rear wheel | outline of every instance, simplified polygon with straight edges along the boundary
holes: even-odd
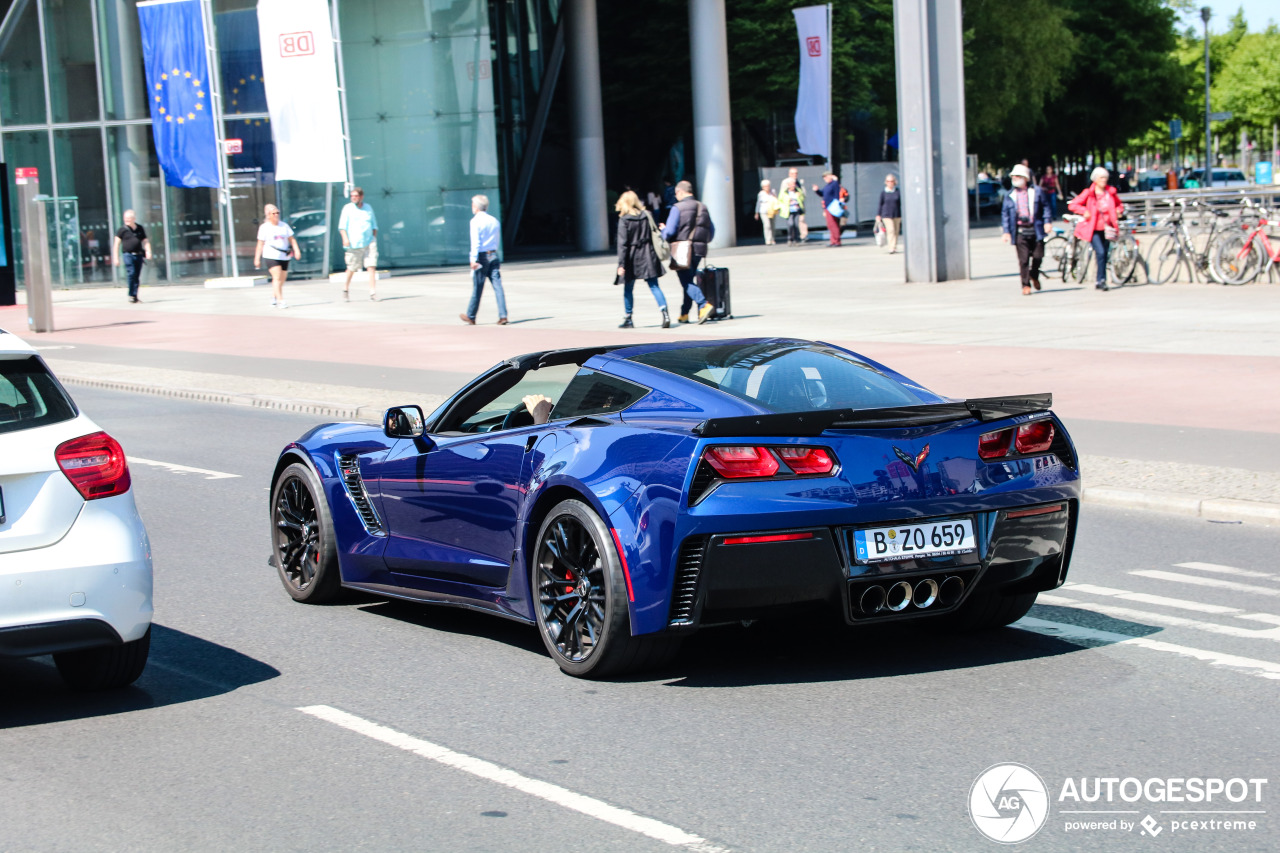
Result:
[[[301,463],[293,463],[284,469],[277,478],[273,491],[271,516],[273,560],[286,590],[295,600],[310,603],[324,603],[337,599],[341,593],[341,583],[333,524],[318,478],[309,467]]]
[[[114,646],[59,653],[53,656],[58,670],[65,682],[75,690],[90,691],[120,688],[131,684],[139,678],[145,668],[149,654],[151,631],[149,626],[146,632],[140,639]]]
[[[1214,249],[1212,258],[1213,268],[1218,277],[1224,284],[1239,285],[1248,283],[1258,276],[1263,266],[1263,252],[1259,241],[1252,241],[1247,233],[1232,233],[1218,240]]]
[[[1066,281],[1069,267],[1068,242],[1067,238],[1061,235],[1056,235],[1046,240],[1044,246],[1044,269],[1047,277],[1052,276]]]
[[[1112,248],[1108,264],[1108,279],[1113,286],[1120,286],[1127,284],[1133,280],[1138,264],[1139,258],[1136,243],[1127,240],[1117,242]]]
[[[1183,259],[1181,245],[1174,233],[1167,232],[1155,238],[1147,254],[1150,282],[1157,284],[1163,284],[1173,280],[1177,273]]]
[[[566,500],[555,506],[547,516],[538,532],[532,565],[532,588],[536,597],[535,612],[540,635],[551,657],[566,674],[586,678],[599,678],[656,666],[670,658],[678,646],[678,639],[663,635],[631,636],[626,581],[610,530],[588,505],[578,500]]]
[[[1077,240],[1072,250],[1072,257],[1070,263],[1070,280],[1076,283],[1083,283],[1089,278],[1094,255],[1091,244]]]

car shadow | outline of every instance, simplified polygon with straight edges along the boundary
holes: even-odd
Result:
[[[1108,640],[1075,640],[1049,636],[1014,626],[970,634],[923,630],[924,624],[899,623],[852,629],[836,619],[799,618],[703,630],[689,639],[672,662],[656,672],[639,673],[624,680],[638,682],[660,680],[669,687],[732,687],[836,681],[853,681],[965,669],[1056,657],[1110,644]],[[1164,629],[1069,608],[1036,606],[1030,616],[1127,636],[1146,636]]]
[[[484,639],[534,653],[544,658],[548,656],[535,627],[488,613],[474,611],[466,608],[393,600],[377,599],[355,608],[363,612],[434,630]]]
[[[175,629],[153,623],[151,646],[147,667],[138,682],[127,688],[97,692],[75,692],[65,685],[49,657],[26,659],[0,659],[0,682],[5,685],[4,698],[0,700],[0,729],[90,718],[161,707],[218,696],[242,687],[271,679],[281,674],[275,668],[234,650]]]

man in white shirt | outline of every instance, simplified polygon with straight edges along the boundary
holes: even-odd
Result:
[[[345,253],[346,271],[343,295],[345,300],[349,300],[349,288],[355,272],[362,268],[368,268],[370,277],[369,285],[370,299],[376,301],[377,259],[376,237],[377,233],[377,220],[372,207],[363,202],[364,196],[362,188],[354,186],[351,191],[350,202],[346,204],[341,212],[338,227]]]
[[[477,195],[472,198],[473,217],[470,224],[470,265],[473,276],[473,292],[466,312],[460,315],[460,320],[469,325],[474,325],[485,280],[491,281],[497,302],[499,317],[497,325],[506,325],[508,321],[504,292],[501,284],[500,265],[498,251],[501,238],[501,226],[498,220],[488,212],[489,200],[486,195]]]

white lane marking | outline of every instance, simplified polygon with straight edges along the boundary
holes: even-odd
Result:
[[[1212,614],[1237,614],[1244,611],[1240,608],[1210,604],[1099,586],[1082,583],[1068,583],[1063,586],[1073,592],[1114,597],[1149,604]]]
[[[296,708],[302,712],[387,744],[566,808],[671,845],[700,853],[729,853],[727,849],[678,828],[550,783],[532,778],[482,759],[477,758],[422,740],[325,705],[316,705]]]
[[[166,462],[151,460],[133,456],[126,456],[127,461],[131,464],[151,466],[165,469],[175,474],[195,474],[204,475],[205,480],[212,480],[234,478],[238,478],[242,475],[226,473]]]
[[[1017,627],[1047,636],[1068,640],[1105,643],[1109,645],[1132,645],[1151,650],[1164,652],[1241,670],[1250,675],[1280,681],[1280,663],[1253,659],[1148,639],[1029,617],[1025,617],[1012,625]]]
[[[1225,565],[1192,561],[1175,564],[1176,567],[1244,577],[1259,578],[1273,578],[1273,574],[1241,569]]]
[[[1146,578],[1184,583],[1194,585],[1256,594],[1275,597],[1280,597],[1280,589],[1274,588],[1262,587],[1214,578],[1207,578],[1157,570],[1136,570],[1129,573],[1133,575]]]

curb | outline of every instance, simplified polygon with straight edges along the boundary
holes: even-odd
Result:
[[[1120,508],[1148,510],[1201,518],[1218,522],[1248,522],[1269,525],[1280,525],[1280,503],[1241,500],[1218,497],[1102,486],[1085,488],[1082,497],[1083,501],[1095,504]]]
[[[1082,501],[1100,506],[1155,511],[1221,522],[1245,522],[1280,526],[1280,503],[1241,500],[1212,496],[1104,486],[1084,488]],[[59,380],[72,385],[213,403],[226,404],[351,420],[379,422],[384,408],[371,405],[347,405],[321,401],[248,394],[238,394],[194,388],[176,388],[151,384],[89,378],[71,375],[59,375]]]
[[[174,388],[149,384],[97,379],[72,375],[59,375],[59,380],[67,384],[116,391],[120,391],[214,403],[235,405],[344,419],[378,421],[382,415],[382,408],[366,405],[356,406],[317,401],[248,394],[238,394],[194,388]]]

